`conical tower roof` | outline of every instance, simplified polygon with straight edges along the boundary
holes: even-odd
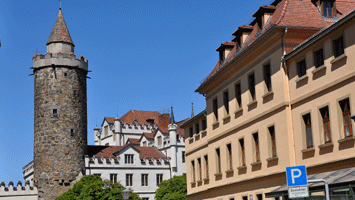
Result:
[[[56,21],[49,38],[46,44],[47,45],[51,43],[58,42],[64,42],[72,44],[74,47],[74,44],[72,40],[65,22],[63,16],[61,9],[60,8]]]

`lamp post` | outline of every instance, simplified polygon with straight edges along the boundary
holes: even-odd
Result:
[[[131,191],[127,189],[126,189],[122,191],[121,190],[122,197],[123,195],[123,200],[129,200],[129,198]]]

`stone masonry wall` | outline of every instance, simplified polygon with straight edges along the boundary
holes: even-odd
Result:
[[[50,66],[48,67],[38,68],[34,70],[35,82],[35,93],[34,142],[34,182],[38,189],[39,199],[51,200],[68,190],[71,186],[71,182],[81,173],[85,173],[85,167],[84,158],[87,146],[87,103],[86,80],[87,71],[77,68],[61,66]]]

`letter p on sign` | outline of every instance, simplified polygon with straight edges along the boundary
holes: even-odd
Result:
[[[304,165],[300,166],[286,167],[286,169],[287,183],[289,187],[295,186],[308,185],[307,176],[306,167],[307,166]]]

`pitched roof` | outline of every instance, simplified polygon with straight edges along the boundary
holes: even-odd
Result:
[[[160,113],[155,111],[144,111],[134,110],[130,110],[120,118],[122,124],[126,123],[130,124],[135,120],[137,120],[138,124],[143,125],[143,124],[148,125],[150,124],[145,120],[150,119],[154,119],[154,123],[158,124]]]
[[[182,128],[181,127],[184,123],[188,121],[190,118],[187,118],[178,122],[177,123],[177,134],[184,138],[185,136],[185,130]]]
[[[127,144],[123,146],[108,146],[93,156],[99,158],[103,157],[107,159],[111,158],[115,158],[115,156],[114,155],[118,153],[124,149],[130,146],[132,148],[138,151],[139,153],[139,157],[142,158],[147,158],[152,159],[150,158],[159,159],[166,159],[166,156],[162,153],[155,147],[142,147],[134,146],[130,144]]]
[[[64,42],[72,44],[74,47],[74,44],[70,35],[68,29],[64,20],[63,15],[61,10],[60,9],[55,23],[49,38],[46,44],[48,45],[48,44],[56,42]]]
[[[144,135],[147,139],[154,139],[154,133],[144,133],[146,132],[143,133],[141,139]]]
[[[140,139],[130,138],[128,138],[127,143],[129,142],[134,145],[140,145]]]
[[[104,117],[104,122],[105,120],[110,124],[114,124],[114,119],[116,118],[108,117]]]
[[[210,73],[195,91],[199,92],[201,88],[205,85],[222,69],[229,64],[229,62],[239,56],[247,49],[254,44],[256,40],[260,38],[268,31],[272,28],[280,27],[281,28],[287,27],[290,28],[298,28],[314,30],[319,30],[329,25],[334,23],[335,21],[327,19],[322,17],[317,7],[309,0],[283,0],[280,2],[277,0],[272,4],[277,6],[276,8],[269,20],[269,21],[261,31],[258,25],[255,20],[248,25],[240,26],[240,29],[248,29],[253,28],[248,37],[241,47],[235,46],[223,63],[218,61]],[[344,17],[344,13],[347,13],[355,7],[355,0],[337,0],[336,9],[337,7],[337,18],[340,19]],[[267,5],[266,6],[262,6],[262,8],[274,8],[273,6]],[[237,35],[239,29],[232,34]]]

